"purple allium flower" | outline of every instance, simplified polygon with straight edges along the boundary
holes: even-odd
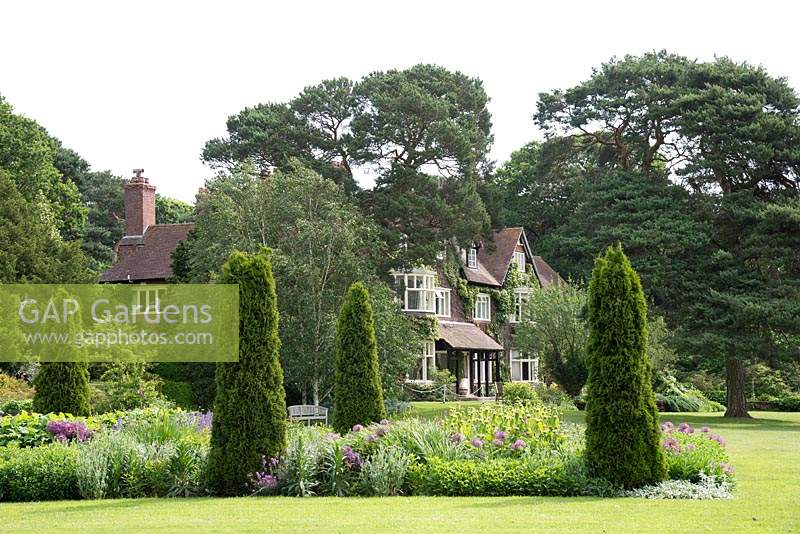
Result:
[[[709,440],[715,441],[723,447],[725,447],[726,443],[724,439],[721,436],[713,434],[709,434],[708,437]]]
[[[381,425],[389,425],[390,423],[391,422],[387,419],[383,419],[378,423]]]
[[[710,428],[708,426],[704,426],[699,430],[703,433],[708,433],[710,432]]]
[[[480,438],[476,437],[469,441],[471,445],[476,448],[482,448],[484,444],[484,443]]]
[[[731,476],[735,473],[735,469],[732,465],[725,463],[721,463],[720,466],[725,474]]]
[[[464,442],[465,438],[464,434],[460,433],[456,433],[452,435],[449,438],[451,442],[455,443],[459,443]]]
[[[369,443],[375,442],[378,438],[379,437],[375,434],[371,434],[367,436],[366,441]]]
[[[696,445],[692,443],[690,443],[685,446],[685,450],[689,452],[696,450]]]
[[[355,424],[352,428],[351,430],[354,432],[359,432],[364,429],[364,426],[360,424]]]
[[[270,490],[275,488],[278,484],[278,480],[276,476],[271,474],[259,471],[253,474],[250,478],[252,486],[257,490]]]
[[[350,447],[345,445],[342,449],[344,453],[344,460],[345,464],[348,468],[355,469],[359,468],[362,464],[362,460],[359,454]]]
[[[80,442],[84,442],[91,438],[92,432],[82,421],[71,421],[62,420],[58,421],[49,421],[45,429],[57,440],[61,442],[66,442],[70,440],[75,439]]]
[[[491,443],[495,446],[498,447],[499,447],[503,446],[504,442],[502,439],[500,439],[494,438]]]
[[[694,429],[687,423],[685,422],[681,422],[678,429],[681,432],[685,434],[690,434],[694,433]]]
[[[666,433],[670,433],[674,430],[674,426],[672,422],[668,421],[666,421],[661,424],[661,428],[662,432]]]
[[[494,432],[494,439],[502,441],[506,439],[507,439],[508,435],[505,431],[499,430]]]
[[[511,450],[518,451],[524,449],[526,446],[526,442],[521,439],[517,439],[511,446]]]
[[[662,446],[666,451],[678,454],[682,452],[680,445],[675,438],[667,438],[663,441]]]
[[[387,431],[387,429],[381,426],[376,429],[376,433],[378,437],[382,437],[386,435]]]
[[[338,440],[341,436],[337,433],[335,432],[330,432],[326,434],[324,438],[325,440],[330,442]]]

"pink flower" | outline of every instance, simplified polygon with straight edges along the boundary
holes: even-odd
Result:
[[[710,432],[710,428],[708,426],[704,426],[699,430],[703,433],[708,433]]]
[[[364,429],[364,426],[360,424],[355,424],[352,428],[351,430],[354,432],[359,432]]]
[[[521,439],[517,439],[511,446],[511,450],[518,451],[524,449],[526,446],[526,442]]]
[[[665,422],[661,424],[661,428],[662,432],[666,433],[670,433],[674,430],[674,426],[672,422],[668,421]]]
[[[482,448],[484,443],[480,438],[476,437],[470,441],[471,445],[475,447],[476,448]]]
[[[690,434],[694,433],[694,430],[688,423],[682,422],[679,426],[678,430],[683,433],[686,434]]]

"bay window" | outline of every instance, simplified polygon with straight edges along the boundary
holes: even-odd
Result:
[[[403,301],[403,310],[407,311],[426,312],[432,313],[436,311],[435,282],[435,274],[431,272],[415,272],[411,273],[394,273],[396,288]]]

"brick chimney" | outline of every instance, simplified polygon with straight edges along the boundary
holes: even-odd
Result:
[[[142,176],[144,169],[133,169],[134,177],[124,185],[125,229],[124,236],[141,236],[149,226],[154,225],[156,220],[155,201],[155,186],[151,185],[146,177]]]

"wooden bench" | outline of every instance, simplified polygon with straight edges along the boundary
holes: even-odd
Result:
[[[328,423],[328,408],[317,405],[294,405],[288,407],[288,411],[289,419],[295,421],[300,421],[305,423],[322,422],[327,425]]]

